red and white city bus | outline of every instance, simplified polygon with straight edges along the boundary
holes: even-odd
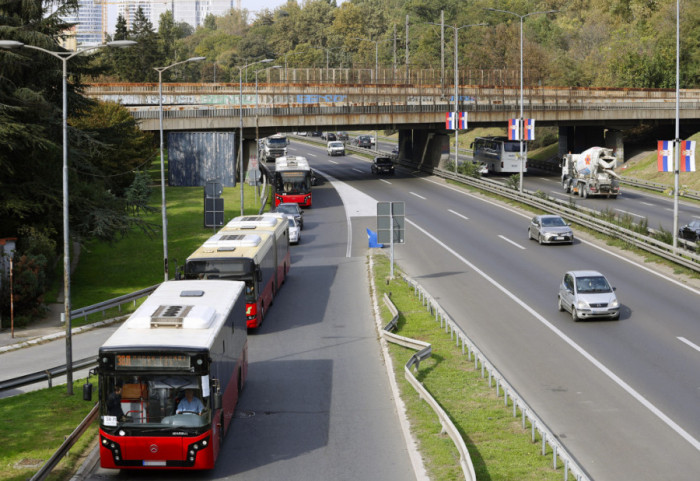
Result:
[[[275,293],[275,283],[277,268],[273,234],[260,232],[256,234],[240,231],[223,229],[212,236],[187,259],[184,268],[184,279],[219,279],[245,281],[246,304],[245,311],[248,328],[257,328],[262,324],[266,309],[272,304]]]
[[[99,376],[99,436],[101,467],[116,469],[180,469],[197,470],[213,468],[230,425],[239,396],[246,379],[248,362],[246,321],[244,313],[245,298],[243,282],[206,280],[202,281],[168,281],[160,285],[99,349],[97,372]],[[195,406],[183,411],[182,397],[191,399]]]
[[[292,203],[296,203],[303,207],[311,207],[312,203],[312,185],[313,173],[306,158],[299,156],[285,156],[276,159],[272,183],[274,188],[275,206],[285,202]]]
[[[275,263],[277,275],[275,279],[274,292],[278,292],[281,286],[284,282],[291,265],[290,242],[287,217],[283,214],[275,213],[265,213],[261,215],[252,215],[236,217],[230,221],[222,228],[220,232],[242,231],[246,233],[266,233],[272,235],[275,248]]]

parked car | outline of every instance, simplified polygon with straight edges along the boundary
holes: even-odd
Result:
[[[289,225],[288,230],[289,228],[289,239],[290,243],[294,244],[298,244],[300,241],[300,227],[293,215],[286,215]]]
[[[678,236],[683,239],[696,242],[700,239],[700,220],[692,220],[689,224],[682,226],[679,230]]]
[[[337,140],[342,141],[348,141],[349,139],[349,135],[347,132],[343,131],[336,132]]]
[[[359,136],[354,139],[353,138],[352,144],[363,148],[371,148],[371,141],[370,136],[366,135],[359,135]]]
[[[322,132],[318,131],[313,131],[309,134],[313,137],[320,137],[322,136]]]
[[[342,141],[331,141],[327,143],[327,152],[329,156],[333,156],[338,155],[342,156],[345,155],[345,147]]]
[[[528,229],[528,239],[535,239],[541,244],[564,243],[573,244],[574,240],[574,235],[573,231],[568,223],[558,215],[537,215],[531,219]]]
[[[280,203],[273,211],[276,212],[285,214],[292,215],[299,225],[299,228],[303,230],[303,212],[301,208],[298,204],[294,203]]]
[[[600,273],[596,271],[584,270],[586,271],[567,271],[559,287],[558,300],[558,311],[569,311],[574,321],[593,318],[606,318],[618,320],[620,316],[620,306],[615,293],[616,288],[611,286],[607,279]]]
[[[375,157],[371,166],[371,172],[376,175],[381,174],[387,174],[394,175],[394,165],[390,157]]]

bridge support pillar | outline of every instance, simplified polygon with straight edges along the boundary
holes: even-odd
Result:
[[[623,135],[622,131],[618,130],[607,130],[605,138],[606,141],[605,146],[613,149],[613,152],[616,158],[616,166],[622,165],[625,161],[624,146],[623,139]]]
[[[440,167],[443,159],[449,158],[449,137],[445,133],[419,129],[407,130],[399,130],[399,144],[400,160],[414,164],[419,167],[424,167],[435,168]]]
[[[243,149],[242,156],[243,163],[242,167],[245,175],[250,169],[250,162],[251,154],[255,154],[257,158],[257,143],[255,139],[245,139],[244,137],[242,145]],[[240,179],[240,171],[237,169],[241,166],[238,165],[238,159],[236,159],[236,181],[238,182]],[[257,161],[259,167],[259,158]]]

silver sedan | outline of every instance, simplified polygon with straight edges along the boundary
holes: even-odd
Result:
[[[537,240],[540,244],[563,243],[573,244],[574,240],[574,234],[569,224],[564,221],[559,215],[537,215],[531,219],[528,229],[528,238]]]

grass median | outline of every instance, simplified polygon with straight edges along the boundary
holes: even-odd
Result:
[[[564,466],[559,461],[557,470],[553,470],[551,448],[547,447],[546,456],[541,456],[541,442],[532,443],[529,420],[524,430],[521,417],[513,417],[512,405],[507,407],[488,383],[455,343],[415,295],[410,287],[397,275],[389,282],[389,261],[385,255],[374,255],[373,260],[374,269],[372,273],[383,324],[388,323],[392,316],[381,300],[387,292],[400,313],[397,334],[431,343],[433,355],[420,363],[420,369],[416,376],[447,413],[458,429],[468,448],[478,480],[508,480],[533,481],[562,480]],[[419,444],[419,448],[430,477],[437,480],[459,480],[463,478],[459,462],[459,455],[448,435],[441,433],[441,426],[436,416],[427,403],[420,399],[414,389],[404,378],[404,367],[415,351],[390,343],[389,350],[393,360],[395,376],[408,413],[412,431]]]

